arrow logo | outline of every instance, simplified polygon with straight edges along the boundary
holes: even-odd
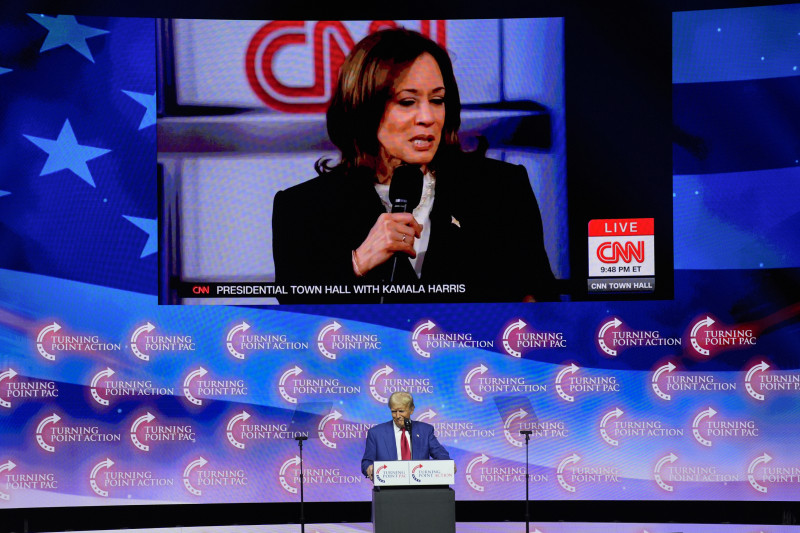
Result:
[[[204,403],[201,399],[194,397],[190,389],[190,384],[193,379],[204,376],[209,372],[201,366],[196,370],[189,373],[185,379],[183,385],[183,392],[185,397],[192,403],[196,405],[200,406]]]
[[[557,479],[561,487],[570,492],[576,492],[576,487],[567,483],[564,478],[563,473],[564,469],[570,464],[578,462],[581,458],[577,454],[573,453],[572,455],[567,457],[560,462],[557,468]]]
[[[700,346],[696,338],[697,334],[702,326],[707,328],[714,324],[715,322],[710,316],[706,316],[706,318],[699,321],[694,325],[690,333],[690,342],[693,348],[700,354],[706,356],[710,356],[710,351]]]
[[[192,494],[196,496],[202,496],[202,491],[194,487],[191,483],[189,478],[193,470],[197,468],[202,468],[209,462],[201,456],[198,459],[193,461],[188,464],[184,470],[183,475],[183,479],[184,487]]]
[[[483,397],[477,394],[472,391],[470,383],[473,377],[479,373],[484,375],[489,369],[481,363],[478,367],[476,367],[469,371],[464,381],[464,387],[467,394],[470,398],[477,402],[483,402]]]
[[[11,379],[18,375],[16,371],[10,368],[5,371],[0,373],[0,382],[7,379]],[[0,407],[9,408],[12,406],[11,402],[0,398]]]
[[[518,319],[518,320],[510,325],[504,330],[502,338],[502,344],[506,352],[513,357],[521,358],[522,352],[512,348],[509,341],[509,338],[513,330],[521,330],[527,325],[522,319]]]
[[[605,341],[605,335],[607,331],[611,328],[617,329],[622,323],[620,320],[615,317],[615,318],[604,323],[600,329],[598,335],[598,344],[603,352],[613,357],[614,357],[619,353],[614,349],[608,346]]]
[[[332,323],[326,326],[322,329],[318,335],[317,340],[317,345],[318,349],[322,355],[331,360],[336,360],[337,354],[328,350],[324,345],[324,339],[325,335],[331,331],[338,331],[342,326],[338,322],[334,321]]]
[[[770,365],[763,361],[760,362],[760,363],[752,367],[747,373],[745,379],[745,387],[749,395],[755,399],[760,401],[764,401],[765,397],[763,394],[756,392],[751,383],[753,378],[757,372],[763,372],[770,368]],[[2,374],[0,374],[0,379],[2,379]]]
[[[36,440],[39,446],[46,451],[51,452],[51,453],[55,452],[55,447],[46,443],[43,436],[43,433],[46,425],[50,424],[54,424],[60,421],[62,419],[55,413],[51,414],[53,415],[48,416],[41,420],[37,427],[36,432]]]
[[[233,432],[233,428],[236,423],[245,421],[249,419],[251,415],[243,410],[242,412],[232,417],[229,421],[226,428],[226,433],[228,441],[235,447],[239,449],[245,449],[245,443],[238,441],[234,436]]]
[[[300,457],[296,455],[283,463],[280,469],[279,478],[281,484],[284,489],[288,492],[292,494],[297,494],[298,490],[287,482],[285,474],[289,466],[294,465],[300,465]]]
[[[472,472],[473,468],[479,463],[484,464],[489,460],[489,457],[482,453],[481,455],[477,457],[472,459],[469,463],[466,470],[466,479],[469,485],[475,490],[480,492],[484,492],[485,487],[479,484],[473,479]]]
[[[418,338],[420,334],[424,331],[430,331],[436,326],[431,320],[427,320],[427,321],[417,327],[412,334],[412,346],[416,353],[425,358],[430,358],[431,354],[429,351],[423,350],[420,346],[418,342]]]
[[[141,351],[138,346],[138,337],[143,333],[148,332],[152,332],[155,328],[154,324],[148,322],[144,325],[139,327],[135,330],[131,336],[130,343],[130,347],[135,356],[140,359],[144,361],[149,361],[150,355],[146,353]]]
[[[663,481],[660,471],[663,466],[668,463],[674,463],[678,458],[674,453],[670,453],[669,455],[661,458],[656,464],[654,468],[654,478],[657,483],[663,490],[671,492],[674,491],[674,487],[670,485]]]
[[[297,376],[303,372],[301,368],[295,365],[294,367],[284,372],[281,376],[279,382],[279,392],[284,399],[290,403],[297,404],[297,399],[289,394],[286,390],[285,383],[287,379],[291,376]]]
[[[324,428],[327,423],[331,420],[338,420],[342,418],[342,414],[334,409],[333,411],[324,417],[322,419],[318,425],[318,435],[322,443],[329,448],[333,449],[337,449],[337,444],[327,439],[324,433]]]
[[[429,420],[433,418],[438,414],[430,408],[429,409],[418,416],[417,421]]]
[[[610,437],[607,432],[606,427],[607,423],[613,418],[619,418],[624,412],[617,407],[612,411],[605,414],[601,420],[600,425],[600,429],[601,437],[609,444],[613,446],[619,446],[619,441]]]
[[[656,395],[663,399],[667,401],[671,400],[671,395],[663,392],[660,388],[658,382],[661,375],[665,372],[671,372],[675,370],[676,366],[671,362],[658,368],[654,373],[651,379],[651,385]]]
[[[105,378],[109,378],[115,374],[114,370],[109,367],[95,374],[91,381],[90,390],[91,395],[96,402],[101,405],[106,406],[110,405],[109,400],[102,398],[99,394],[97,390],[97,386],[100,380]]]
[[[698,442],[703,445],[708,447],[712,447],[712,442],[702,437],[699,430],[699,426],[701,421],[705,418],[710,418],[716,415],[718,413],[711,406],[709,408],[701,412],[694,418],[692,426],[693,435]]]
[[[514,412],[505,420],[504,425],[504,434],[507,441],[514,446],[523,447],[523,443],[513,437],[509,429],[511,425],[511,423],[515,420],[524,418],[528,413],[524,409],[520,408],[520,409]]]
[[[565,393],[562,387],[561,383],[564,377],[569,373],[573,374],[579,370],[579,367],[572,362],[569,366],[561,370],[558,374],[555,381],[555,385],[556,391],[560,397],[566,401],[570,402],[574,402],[574,396]]]
[[[227,335],[226,340],[226,346],[229,353],[234,357],[241,360],[245,360],[245,354],[236,350],[233,344],[233,338],[235,334],[246,331],[251,327],[244,320],[242,323],[237,325],[230,329]]]
[[[9,460],[6,463],[0,464],[0,473],[13,470],[17,465],[13,461]],[[10,500],[10,495],[1,491],[0,492],[0,500],[6,501]]]
[[[106,459],[96,464],[91,471],[90,476],[90,485],[93,491],[97,494],[102,497],[108,497],[109,495],[108,491],[106,491],[100,488],[96,481],[96,477],[101,469],[109,469],[115,464],[110,458],[106,458]]]
[[[373,373],[370,379],[370,392],[374,399],[381,403],[388,404],[388,398],[383,396],[378,393],[376,386],[377,379],[381,376],[387,376],[393,372],[394,370],[387,365]]]
[[[762,493],[766,494],[768,490],[766,486],[759,484],[756,480],[754,472],[756,467],[760,464],[765,464],[771,461],[772,457],[765,453],[763,455],[758,457],[751,462],[748,468],[748,480],[751,486],[756,490]]]
[[[130,432],[130,436],[131,440],[136,447],[141,450],[147,453],[150,449],[149,445],[144,444],[139,441],[137,433],[139,426],[144,423],[149,423],[156,419],[152,413],[148,412],[146,414],[139,417],[135,420],[131,426]]]
[[[52,324],[45,327],[38,333],[36,343],[38,352],[41,356],[47,360],[52,361],[56,361],[56,356],[46,351],[43,345],[44,338],[46,334],[58,332],[62,327],[54,321]]]

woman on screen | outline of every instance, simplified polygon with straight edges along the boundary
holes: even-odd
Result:
[[[340,162],[318,161],[316,178],[275,194],[273,218],[273,249],[277,282],[287,285],[322,286],[323,293],[310,297],[284,296],[280,303],[388,302],[407,301],[527,301],[555,299],[554,279],[544,247],[540,213],[525,168],[462,151],[458,138],[461,104],[450,58],[444,48],[418,33],[403,29],[389,29],[368,35],[353,48],[342,66],[327,115],[327,128],[331,140],[341,152]],[[420,199],[412,198],[407,212],[391,212],[398,188],[408,180]]]

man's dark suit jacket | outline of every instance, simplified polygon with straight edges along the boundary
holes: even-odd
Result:
[[[556,299],[554,279],[544,246],[540,212],[524,167],[465,153],[456,163],[436,170],[435,200],[430,217],[431,234],[419,281],[405,256],[400,262],[395,280],[404,283],[420,282],[427,288],[431,285],[464,285],[466,293],[427,293],[393,299],[387,296],[387,301],[442,302],[464,302],[521,301],[527,294],[539,301]],[[359,278],[353,273],[351,251],[361,245],[380,214],[386,212],[369,177],[335,169],[276,194],[273,212],[273,250],[277,282],[286,285],[380,284],[389,280],[390,260]],[[281,303],[366,303],[381,301],[377,295],[322,295],[308,297],[286,296],[278,298]]]
[[[398,460],[394,432],[394,422],[391,421],[374,426],[368,431],[364,453],[361,464],[362,473],[366,476],[368,467],[376,461],[391,461]],[[433,426],[427,423],[414,421],[412,426],[411,437],[411,446],[412,460],[426,460],[430,459],[443,460],[449,460],[450,456],[446,449],[436,439]]]

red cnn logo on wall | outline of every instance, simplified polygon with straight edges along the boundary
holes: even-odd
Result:
[[[650,218],[641,219],[606,219],[590,220],[589,225],[588,239],[589,249],[589,277],[638,276],[654,276],[654,219]]]
[[[303,21],[272,21],[260,28],[250,41],[245,58],[245,69],[250,86],[258,97],[270,107],[283,112],[300,113],[322,113],[326,111],[337,81],[341,65],[356,41],[342,21],[307,22]],[[297,86],[284,83],[275,68],[277,55],[286,48],[293,46],[311,47],[313,54],[313,84],[309,86]],[[444,20],[422,20],[419,24],[419,32],[439,43],[442,47],[446,47],[446,25]],[[381,29],[399,27],[395,21],[381,20],[370,22],[367,33],[372,33]]]

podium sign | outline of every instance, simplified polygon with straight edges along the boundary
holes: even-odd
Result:
[[[408,465],[408,461],[377,461],[373,463],[375,486],[406,486],[410,484],[409,479],[410,478]]]
[[[375,461],[374,466],[375,487],[394,486],[443,485],[450,485],[455,483],[454,460],[424,460],[422,461]]]
[[[453,460],[426,460],[424,461],[405,461],[408,463],[410,472],[410,485],[451,485],[455,483],[455,468]]]

